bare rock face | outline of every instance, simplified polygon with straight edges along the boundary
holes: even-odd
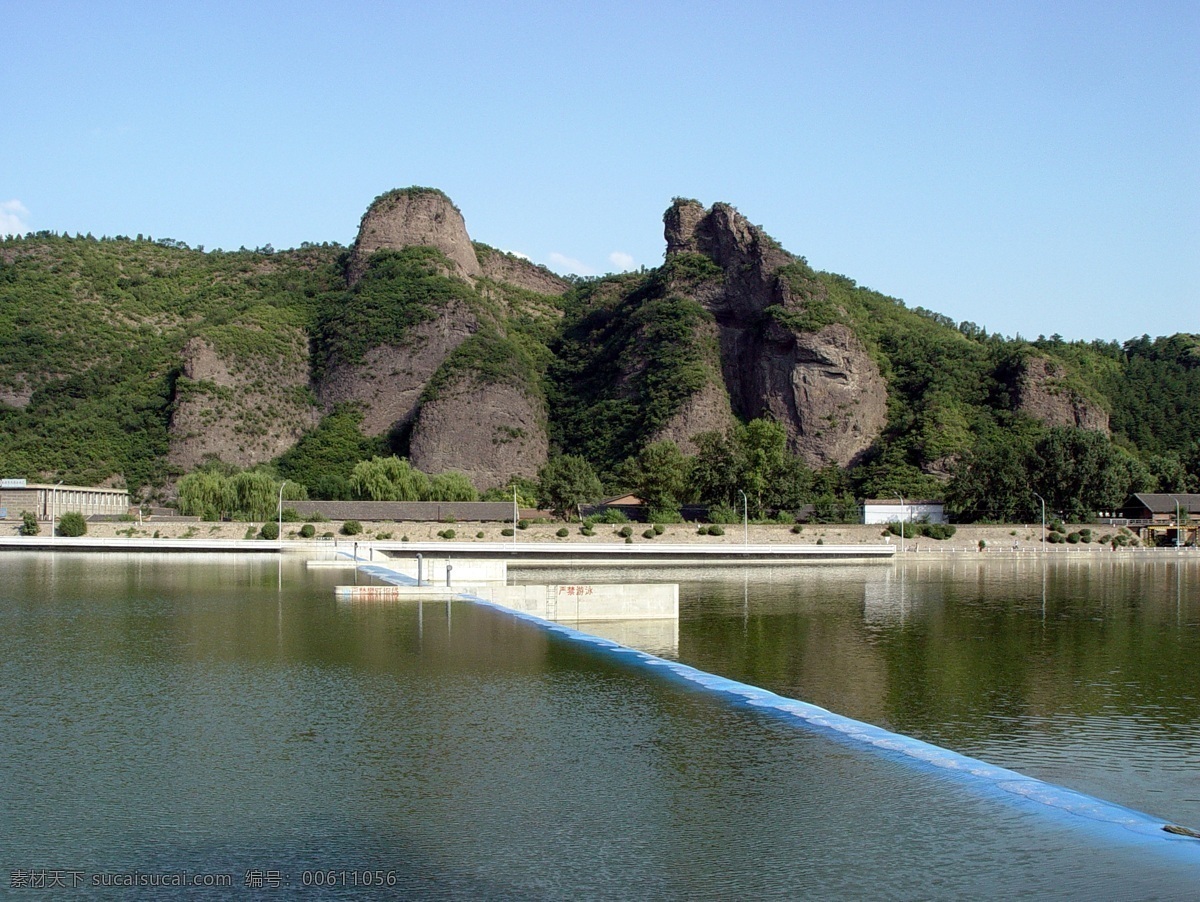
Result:
[[[457,275],[469,281],[482,273],[460,212],[446,195],[434,189],[411,188],[386,193],[375,200],[363,216],[348,266],[348,281],[351,286],[357,283],[365,271],[370,255],[381,248],[397,250],[412,246],[430,246],[439,250],[454,264]]]
[[[804,265],[728,204],[716,204],[707,212],[697,201],[677,200],[663,217],[668,254],[703,254],[724,270],[723,285],[706,282],[688,293],[714,315],[719,331],[722,374],[733,411],[746,419],[768,414],[785,426],[791,450],[815,468],[832,462],[843,468],[857,462],[886,426],[886,383],[877,365],[849,327],[841,322],[823,323],[810,332],[771,316],[768,307],[786,312],[786,322],[803,322],[808,304],[827,304],[827,290]],[[693,397],[672,422],[672,437],[684,433],[693,410],[715,410],[712,398]]]
[[[570,288],[570,284],[550,271],[514,254],[506,253],[476,242],[475,249],[483,277],[498,282],[506,283],[535,293],[549,295],[562,295]]]
[[[480,383],[468,374],[455,380],[421,408],[410,442],[410,459],[415,467],[431,475],[453,469],[466,473],[480,491],[505,484],[513,475],[534,478],[547,460],[549,447],[544,406],[513,385]]]
[[[28,406],[33,394],[33,388],[23,374],[18,374],[13,385],[0,385],[0,404],[15,408],[22,409]]]
[[[463,305],[453,303],[445,306],[437,318],[413,327],[405,344],[401,346],[379,346],[368,351],[362,363],[336,366],[328,372],[319,389],[319,398],[327,410],[342,402],[357,402],[363,411],[362,429],[366,435],[381,435],[394,427],[408,424],[416,414],[420,397],[428,381],[451,353],[464,341],[477,331],[479,324],[474,314]]]
[[[318,410],[303,400],[308,384],[307,338],[300,329],[281,329],[292,348],[278,359],[232,360],[222,356],[212,344],[200,337],[189,340],[183,350],[182,376],[176,383],[174,410],[171,417],[169,460],[181,469],[190,471],[211,456],[244,468],[270,460],[292,447],[304,432],[317,424]]]
[[[1036,356],[1026,359],[1012,387],[1014,408],[1052,427],[1069,426],[1095,430],[1108,435],[1110,431],[1108,414],[1098,405],[1082,396],[1062,383],[1061,365],[1046,357]]]
[[[774,323],[768,330],[765,352],[760,356],[755,375],[764,410],[785,426],[790,448],[814,468],[831,463],[844,467],[856,462],[878,436],[886,424],[886,388],[878,368],[847,326],[835,323],[816,333],[798,333]]]

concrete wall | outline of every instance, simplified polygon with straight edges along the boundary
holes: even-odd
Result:
[[[902,507],[898,501],[894,503],[862,505],[863,524],[882,524],[905,521],[910,522],[925,521],[938,524],[947,522],[943,504],[917,503],[907,503]]]
[[[495,583],[503,586],[507,580],[507,560],[484,560],[447,557],[444,553],[439,556],[423,555],[423,582],[445,587],[448,565],[452,567],[451,585],[467,583],[475,584],[486,583]],[[400,557],[383,560],[377,557],[374,562],[415,580],[417,576],[417,558],[413,555],[408,557]]]
[[[496,604],[550,621],[571,623],[578,622],[616,620],[645,620],[678,618],[678,586],[674,584],[558,585],[498,586],[476,590],[472,593]]]

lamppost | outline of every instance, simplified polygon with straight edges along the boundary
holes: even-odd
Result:
[[[280,484],[277,509],[278,517],[278,534],[277,538],[281,549],[283,543],[282,520],[282,497],[284,489],[288,481],[286,479]]]
[[[1174,502],[1176,509],[1176,548],[1178,549],[1181,544],[1180,538],[1181,528],[1181,507],[1178,499],[1173,493],[1171,496]],[[1190,519],[1190,507],[1189,509],[1189,521]]]
[[[905,535],[906,529],[905,506],[902,494],[897,496],[900,504],[900,550],[902,555],[905,551]]]
[[[1040,494],[1036,492],[1032,492],[1033,495],[1038,498],[1041,503],[1041,552],[1044,553],[1045,549],[1045,540],[1046,536],[1045,523],[1045,501]]]
[[[51,522],[51,535],[54,532],[53,525],[58,509],[59,503],[59,487],[64,484],[61,479],[52,490],[51,497],[50,524]]]
[[[515,549],[517,542],[518,513],[517,490],[517,486],[514,480],[513,487],[513,545]]]
[[[744,545],[748,547],[748,502],[746,494],[743,490],[739,489],[739,493],[743,496],[744,526]]]

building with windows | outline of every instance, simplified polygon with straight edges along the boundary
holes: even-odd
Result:
[[[29,484],[23,479],[0,479],[0,519],[19,520],[26,511],[33,513],[39,521],[54,521],[64,513],[73,511],[88,516],[98,515],[119,516],[129,513],[130,507],[129,492],[124,489],[85,487],[60,484]]]

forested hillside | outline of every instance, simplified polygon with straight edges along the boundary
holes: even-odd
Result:
[[[461,471],[483,489],[519,479],[533,493],[539,468],[564,455],[582,459],[610,491],[633,489],[669,508],[687,502],[730,505],[753,483],[755,509],[764,516],[816,502],[822,510],[853,497],[944,497],[960,519],[1031,519],[1039,492],[1063,514],[1083,516],[1118,505],[1128,491],[1200,491],[1200,335],[1087,342],[1003,337],[904,303],[837,275],[813,270],[727,206],[678,201],[667,214],[667,260],[656,270],[566,283],[525,261],[468,240],[458,209],[433,188],[383,194],[363,218],[372,246],[305,245],[295,250],[209,251],[166,240],[37,234],[0,241],[0,475],[40,481],[127,485],[142,498],[170,497],[179,478],[196,469],[257,470],[304,485],[316,497],[353,496],[355,465],[397,453],[429,473]]]

